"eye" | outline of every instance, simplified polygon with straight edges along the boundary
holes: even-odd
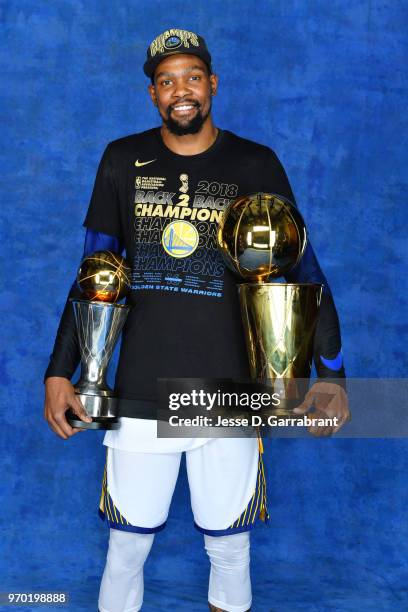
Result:
[[[165,79],[161,81],[161,85],[166,86],[170,84],[171,84],[172,81],[169,79]]]
[[[189,78],[192,80],[199,80],[202,78],[198,75],[193,75]]]

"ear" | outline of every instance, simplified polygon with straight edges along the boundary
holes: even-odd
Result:
[[[148,86],[148,90],[152,101],[155,106],[157,106],[157,101],[155,87],[153,84],[149,84]]]
[[[210,84],[211,94],[215,96],[217,94],[218,82],[218,76],[214,74],[213,74],[209,76],[210,80]]]

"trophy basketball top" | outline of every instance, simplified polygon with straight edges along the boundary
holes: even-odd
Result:
[[[226,264],[231,270],[237,273],[245,280],[257,282],[267,282],[269,277],[275,278],[283,275],[288,272],[301,260],[307,240],[305,223],[300,213],[292,202],[280,195],[259,192],[236,198],[229,205],[224,212],[217,236],[219,248]]]
[[[84,296],[85,299],[97,302],[114,303],[120,300],[127,295],[130,290],[131,280],[131,269],[125,258],[117,254],[110,251],[97,251],[83,258],[77,273],[77,283]]]

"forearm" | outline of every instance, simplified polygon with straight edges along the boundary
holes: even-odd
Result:
[[[66,378],[71,379],[80,361],[80,353],[74,311],[70,299],[83,299],[82,294],[75,281],[69,293],[63,312],[58,329],[54,345],[53,351],[50,357],[50,362],[44,376],[44,380],[52,376],[60,376]],[[98,250],[110,250],[119,254],[123,251],[123,247],[118,238],[90,230],[86,231],[85,241],[83,257],[84,257]]]
[[[315,367],[319,378],[345,378],[345,372],[341,348],[341,337],[340,326],[337,312],[331,292],[327,292],[323,291],[317,324],[314,336],[314,346],[313,351]]]
[[[308,243],[302,259],[298,265],[285,277],[288,282],[317,283],[323,284],[323,290],[316,329],[314,336],[313,356],[316,369],[319,378],[345,378],[345,373],[341,350],[341,336],[339,320],[336,308],[330,288],[314,253],[312,246]]]
[[[60,321],[54,345],[53,351],[50,357],[50,362],[44,376],[44,380],[52,376],[60,376],[70,380],[72,377],[79,363],[80,358],[80,354],[75,321],[74,311],[70,299],[81,298],[81,293],[75,282],[68,295]]]

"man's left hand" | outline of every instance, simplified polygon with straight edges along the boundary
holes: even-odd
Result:
[[[310,414],[310,418],[338,418],[338,426],[326,426],[312,425],[308,427],[308,432],[317,437],[327,437],[338,431],[346,422],[351,420],[351,414],[349,408],[347,395],[344,389],[338,384],[321,381],[317,381],[306,394],[303,403],[292,411],[297,414],[305,414],[313,405],[316,411]]]

